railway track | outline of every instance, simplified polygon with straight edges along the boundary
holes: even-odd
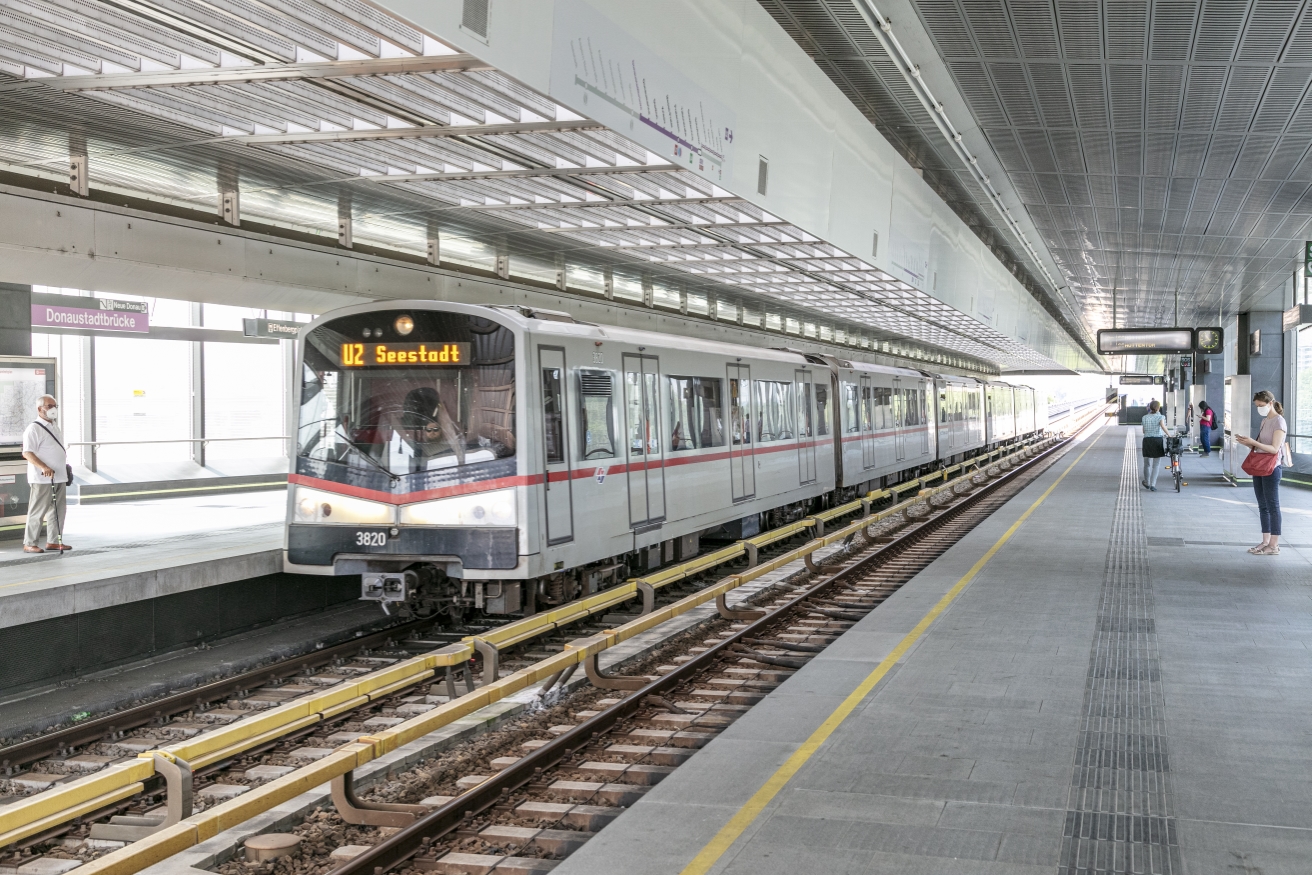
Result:
[[[931,509],[929,518],[915,522],[894,540],[883,538],[866,559],[878,556],[888,560],[885,577],[902,567],[904,576],[892,584],[890,577],[873,589],[859,588],[853,593],[837,594],[830,604],[817,603],[808,609],[820,622],[803,623],[805,629],[747,636],[753,640],[734,639],[733,645],[751,652],[742,657],[771,667],[756,665],[750,678],[731,667],[704,689],[694,690],[689,704],[708,703],[705,713],[697,713],[697,708],[672,703],[670,713],[678,718],[691,717],[689,727],[664,737],[658,734],[667,730],[648,727],[651,735],[638,734],[634,737],[660,740],[660,745],[622,744],[616,749],[597,753],[602,758],[583,762],[575,775],[583,784],[596,783],[581,780],[589,774],[604,775],[628,758],[640,757],[627,765],[641,768],[618,770],[631,776],[643,773],[653,782],[680,757],[666,748],[680,748],[704,727],[716,725],[757,699],[792,672],[788,661],[805,660],[854,621],[856,613],[873,608],[872,598],[880,600],[912,575],[922,566],[906,565],[898,558],[912,542],[923,541],[930,546],[960,537],[945,527],[957,509],[972,506],[995,492],[995,488],[975,490],[966,500],[954,502],[952,513]],[[204,713],[234,711],[241,707],[235,700],[228,703],[237,707],[212,708],[210,703],[231,696],[260,699],[262,693],[270,693],[273,702],[288,700],[288,695],[317,684],[338,682],[370,667],[400,661],[412,653],[416,646],[430,646],[442,644],[420,622],[390,628],[374,635],[203,687],[188,691],[92,722],[0,751],[0,759],[11,753],[19,755],[17,761],[40,762],[42,757],[76,759],[77,745],[84,745],[84,750],[133,737],[128,727],[134,722],[147,741],[159,741],[160,727],[167,724],[167,714],[176,713],[175,722],[205,724]],[[365,725],[371,715],[384,718],[382,724],[399,722],[395,716],[403,705],[410,709],[404,713],[414,713],[450,699],[455,692],[449,671],[445,687],[431,678],[386,689],[383,696],[370,696],[368,702],[334,715],[332,722],[323,722],[311,727],[293,727],[222,761],[204,764],[195,774],[199,779],[196,787],[201,794],[211,787],[229,787],[242,783],[251,784],[251,775],[272,777],[292,770],[287,767],[296,765],[297,743],[312,749],[325,743],[332,745],[343,743],[347,735],[358,735],[378,728]],[[572,637],[598,632],[603,627],[623,622],[631,614],[613,613],[578,618],[539,636],[506,648],[501,655],[501,666],[511,671],[550,652],[565,648]],[[29,836],[5,849],[11,853],[16,847],[50,846],[50,842],[74,828],[85,834],[85,823],[121,814],[138,815],[160,810],[164,781],[157,775],[137,796],[101,807],[72,821]],[[657,595],[657,604],[667,604],[708,584],[711,569],[662,589]],[[466,660],[463,684],[471,692],[476,686],[480,660]],[[612,709],[629,707],[630,699],[610,700],[603,698],[596,702],[603,716]],[[787,541],[780,541],[762,550],[758,560],[787,549]],[[531,747],[551,750],[549,738],[534,739]],[[729,688],[724,701],[714,701],[710,691]],[[666,716],[653,718],[656,724],[678,724],[681,720]],[[114,848],[106,846],[80,857],[89,860]],[[352,664],[351,647],[365,658],[363,663]],[[500,765],[507,765],[518,757],[502,757]],[[445,633],[447,641],[467,630]],[[548,838],[540,838],[534,848],[543,848]],[[123,753],[123,749],[104,751],[100,755]],[[1011,482],[1016,473],[1012,471],[1001,482]],[[222,801],[221,790],[216,792],[211,801]],[[555,828],[519,826],[515,829]],[[718,642],[710,649],[721,652]],[[646,701],[651,693],[643,693],[642,699]],[[652,749],[640,752],[634,749],[644,747]],[[76,839],[64,840],[70,846]],[[341,732],[331,733],[335,725]],[[468,780],[455,791],[469,785]],[[473,841],[466,834],[462,840]],[[425,800],[432,804],[442,800]],[[554,731],[565,731],[558,725]],[[147,744],[145,750],[157,747]],[[568,804],[590,804],[576,801]]]
[[[630,678],[631,694],[602,701],[606,706],[575,725],[550,729],[492,765],[502,769],[491,776],[467,776],[458,786],[470,788],[454,797],[427,800],[438,808],[397,833],[379,836],[376,844],[339,849],[327,860],[301,862],[301,872],[337,864],[333,875],[373,875],[400,870],[465,875],[499,872],[533,873],[549,871],[727,727],[1045,471],[1070,447],[1067,441],[948,505],[928,508],[925,516],[895,536],[884,536],[842,566],[786,593],[754,617],[746,616],[654,678]]]

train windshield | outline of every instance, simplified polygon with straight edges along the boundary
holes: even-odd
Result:
[[[392,491],[414,491],[435,487],[435,481],[459,482],[513,473],[516,446],[515,417],[514,334],[506,328],[481,317],[446,312],[397,310],[365,313],[333,320],[311,331],[305,341],[298,434],[298,469],[311,465],[313,475],[366,485],[383,477]]]

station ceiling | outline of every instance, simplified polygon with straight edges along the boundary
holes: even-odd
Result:
[[[617,296],[647,296],[666,306],[689,294],[726,319],[810,322],[816,338],[906,355],[934,364],[990,371],[1054,368],[1052,361],[847,253],[526,88],[475,58],[454,52],[373,6],[351,0],[0,0],[0,159],[11,173],[66,174],[70,155],[87,155],[91,188],[218,213],[223,191],[237,191],[240,221],[336,238],[345,217],[354,243],[424,258],[429,240],[437,239],[442,260],[497,269],[499,256],[509,259],[508,273],[552,283],[562,269],[569,284],[598,289],[609,273]]]
[[[1062,274],[1056,294],[1073,298],[1087,331],[1117,325],[1172,325],[1178,300],[1180,324],[1216,324],[1219,313],[1289,307],[1292,274],[1302,263],[1303,242],[1312,234],[1312,100],[1312,6],[1302,0],[889,0],[759,0],[829,76],[912,162],[920,165],[949,202],[982,232],[997,236],[1029,271],[1040,270],[918,97],[869,22],[884,20],[893,35],[922,27],[933,47],[911,60],[926,73],[940,66],[973,117],[957,120],[958,128],[979,128],[1045,252]]]

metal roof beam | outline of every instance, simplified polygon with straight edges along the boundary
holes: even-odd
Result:
[[[390,183],[403,182],[448,181],[470,181],[488,179],[512,179],[542,177],[565,178],[594,175],[618,175],[648,173],[665,173],[683,171],[683,166],[670,164],[657,164],[608,167],[534,168],[488,171],[448,172],[380,175],[360,178],[366,180]]]
[[[736,196],[724,196],[722,197],[652,199],[640,200],[631,199],[606,201],[547,202],[493,204],[481,205],[465,205],[466,209],[483,211],[524,210],[548,210],[656,206],[677,206],[716,203],[743,203],[743,199]]]
[[[292,145],[304,143],[358,142],[363,141],[467,137],[574,131],[601,130],[605,127],[589,119],[557,121],[480,125],[423,126],[419,127],[372,129],[226,136],[200,142],[208,143],[226,143],[257,146],[268,145]],[[392,181],[400,177],[387,177]],[[197,145],[193,142],[184,145]]]
[[[267,64],[259,66],[212,69],[192,69],[131,74],[111,74],[41,78],[38,83],[42,86],[65,91],[87,91],[227,84],[441,72],[461,72],[494,68],[466,54],[370,59],[294,64]],[[35,82],[14,83],[29,87]]]
[[[621,232],[642,232],[678,230],[689,230],[704,231],[720,229],[745,229],[765,227],[791,227],[791,223],[784,221],[765,221],[759,222],[704,223],[696,224],[689,223],[646,225],[582,226],[578,227],[540,228],[534,229],[540,232],[554,233]],[[635,246],[613,246],[618,249],[639,248]],[[740,242],[737,246],[754,245],[750,242]],[[608,244],[598,244],[604,246]]]

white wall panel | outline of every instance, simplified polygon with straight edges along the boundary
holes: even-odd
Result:
[[[688,78],[712,100],[731,109],[736,121],[731,177],[721,186],[855,255],[867,258],[880,213],[890,216],[875,265],[911,283],[911,276],[893,265],[899,251],[907,261],[920,252],[940,266],[940,286],[934,290],[930,270],[912,284],[967,312],[971,297],[983,310],[969,313],[1019,339],[1018,325],[1024,325],[1027,345],[1068,366],[1088,367],[1092,364],[1060,326],[1032,298],[755,0],[667,0],[645,3],[611,0],[501,0],[492,3],[488,40],[482,40],[460,27],[462,0],[383,0],[379,3],[434,37],[486,60],[580,114],[589,114],[574,93],[562,94],[552,83],[553,47],[563,44],[556,25],[592,10]],[[766,197],[756,194],[758,154],[770,158],[770,183]],[[942,232],[931,247],[930,227]],[[980,285],[973,295],[969,288],[973,277]]]

